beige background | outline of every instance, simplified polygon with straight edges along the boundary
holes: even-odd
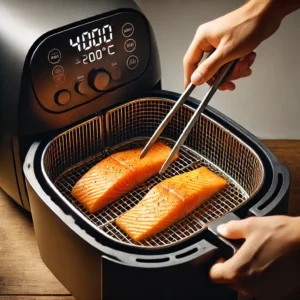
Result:
[[[237,84],[236,92],[218,92],[212,100],[211,105],[226,114],[256,135],[262,138],[300,138],[300,58],[299,53],[300,49],[300,9],[286,18],[285,18],[279,30],[270,38],[257,48],[257,58],[253,68],[253,75],[249,78],[240,80]],[[218,17],[234,9],[243,4],[244,0],[156,0],[152,1],[146,0],[136,0],[151,22],[157,38],[162,67],[162,78],[163,88],[181,93],[183,89],[183,78],[182,59],[199,25]],[[200,100],[207,90],[207,85],[197,88],[192,95]]]

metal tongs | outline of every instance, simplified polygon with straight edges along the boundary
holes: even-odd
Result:
[[[209,102],[219,87],[230,73],[236,63],[239,59],[230,62],[226,64],[220,69],[216,75],[214,82],[205,96],[203,100],[199,105],[192,117],[189,121],[176,143],[173,148],[169,156],[161,168],[159,174],[163,174],[165,172],[172,162],[174,157],[179,151],[181,147],[184,143],[190,132],[192,128],[195,124]],[[192,83],[190,83],[173,107],[156,130],[140,154],[140,158],[143,158],[151,147],[156,141],[159,137],[172,118],[179,109],[184,103],[187,99],[196,86]]]

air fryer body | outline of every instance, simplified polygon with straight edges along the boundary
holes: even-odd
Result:
[[[128,250],[101,237],[93,235],[64,205],[58,205],[53,192],[43,179],[40,168],[42,148],[56,135],[107,109],[137,98],[150,95],[175,100],[180,96],[170,92],[159,91],[156,95],[151,92],[160,88],[161,73],[156,42],[150,24],[134,2],[129,0],[45,1],[32,0],[24,2],[20,0],[0,2],[0,9],[1,35],[0,59],[4,63],[1,67],[0,140],[0,185],[14,200],[27,209],[31,209],[37,241],[42,259],[51,271],[78,300],[109,299],[237,299],[237,294],[219,285],[212,285],[207,276],[208,267],[220,254],[220,250],[211,235],[206,232],[175,247],[171,247],[161,252],[153,252]],[[261,143],[230,120],[209,107],[205,113],[234,133],[264,158],[264,165],[269,175],[264,186],[251,202],[239,210],[238,217],[286,213],[289,184],[289,173]],[[198,102],[190,99],[187,103],[195,108]]]
[[[160,65],[156,41],[150,24],[133,1],[126,0],[118,1],[51,1],[47,3],[43,1],[32,0],[25,3],[21,1],[7,1],[0,4],[1,38],[0,58],[2,63],[0,80],[2,94],[0,104],[0,150],[1,154],[0,186],[17,202],[28,210],[30,209],[22,167],[27,150],[34,141],[63,129],[103,109],[156,88],[160,88]]]

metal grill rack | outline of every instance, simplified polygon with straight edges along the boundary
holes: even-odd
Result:
[[[190,238],[203,230],[206,223],[236,209],[247,201],[259,188],[263,181],[263,169],[261,161],[251,149],[228,131],[212,120],[203,115],[192,131],[180,153],[179,157],[163,175],[156,175],[143,184],[96,213],[90,214],[71,194],[72,187],[90,168],[107,156],[115,152],[144,146],[148,138],[156,128],[173,104],[171,100],[147,98],[134,101],[109,111],[105,117],[97,117],[74,128],[55,138],[46,148],[43,155],[43,164],[44,174],[53,185],[53,189],[58,191],[62,196],[64,201],[67,201],[81,213],[84,218],[101,232],[105,236],[117,242],[132,246],[153,249],[171,246]],[[192,170],[203,165],[222,176],[229,182],[228,187],[197,208],[185,218],[162,232],[137,244],[115,225],[115,219],[123,213],[137,204],[153,186],[166,178]],[[185,126],[193,112],[191,107],[183,106],[164,132],[162,140],[171,147]],[[104,121],[106,130],[104,137]]]

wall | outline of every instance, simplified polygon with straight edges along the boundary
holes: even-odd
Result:
[[[230,117],[259,137],[264,138],[295,138],[300,139],[300,89],[300,57],[298,53],[300,48],[300,9],[289,16],[285,18],[280,28],[275,34],[256,49],[257,57],[252,68],[253,72],[252,76],[238,81],[237,88],[234,92],[217,92],[210,104]],[[163,88],[175,91],[179,93],[183,92],[183,76],[182,59],[199,25],[225,14],[242,5],[243,0],[216,0],[212,1],[172,0],[138,0],[137,2],[151,22],[156,35],[161,59],[163,78],[162,76]],[[192,96],[196,98],[201,99],[209,87],[204,85],[195,89]]]

